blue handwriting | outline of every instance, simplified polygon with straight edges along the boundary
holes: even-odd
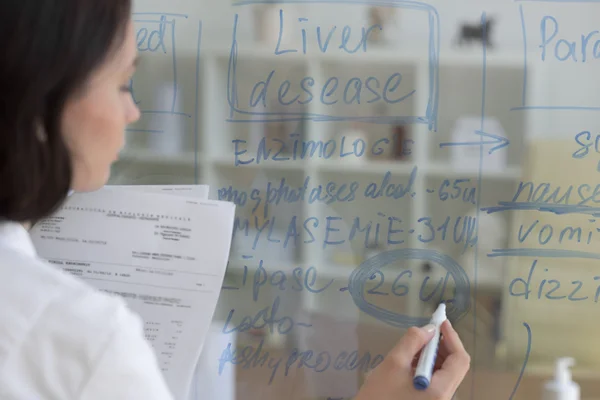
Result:
[[[545,15],[540,22],[541,42],[539,46],[542,50],[541,55],[542,62],[546,60],[547,48],[553,49],[553,53],[554,59],[561,61],[586,62],[589,56],[588,52],[591,51],[592,58],[596,59],[600,57],[600,40],[590,41],[596,35],[600,33],[597,29],[586,34],[581,34],[579,43],[575,40],[568,40],[563,38],[557,39],[559,31],[559,22],[554,16]],[[577,60],[580,53],[581,59]],[[587,47],[592,47],[591,50]]]
[[[522,297],[527,301],[530,297],[535,297],[539,300],[554,300],[573,301],[571,302],[590,300],[588,296],[582,296],[580,292],[584,284],[583,280],[573,280],[568,282],[564,282],[547,275],[548,269],[545,267],[543,272],[536,272],[538,260],[533,261],[526,279],[519,277],[512,280],[508,288],[510,295],[514,297]],[[600,281],[600,276],[594,276],[592,280],[597,281],[595,295],[593,300],[596,304],[600,296]],[[532,281],[535,274],[536,281],[543,277],[536,286]],[[592,284],[591,282],[585,282],[586,286]]]
[[[331,287],[335,280],[330,278],[327,282],[316,284],[323,281],[319,275],[319,270],[313,266],[307,268],[295,267],[292,271],[274,270],[265,269],[263,260],[259,260],[258,267],[253,271],[245,264],[241,278],[241,284],[236,286],[232,285],[225,288],[229,290],[237,290],[248,285],[252,285],[252,298],[254,302],[258,301],[262,288],[273,288],[283,292],[288,290],[300,292],[305,290],[313,294],[319,294],[327,290],[338,290],[342,292],[349,291],[348,287],[338,288]],[[378,270],[368,277],[367,281],[375,283],[374,287],[364,290],[366,294],[381,296],[392,295],[398,297],[408,296],[410,289],[408,282],[413,278],[413,270],[405,269],[398,273],[392,270],[388,274],[388,278],[391,274],[394,279],[389,289],[381,288],[386,284],[386,273]],[[445,298],[447,286],[451,273],[447,272],[444,277],[440,277],[436,283],[430,282],[431,276],[425,275],[419,291],[419,301],[428,302],[437,294],[440,298],[435,302],[438,304],[443,301],[447,303],[453,303],[453,298]],[[427,291],[429,286],[434,286],[428,294]],[[248,260],[252,256],[243,256]]]
[[[306,270],[302,267],[296,267],[290,272],[279,270],[269,272],[263,265],[263,260],[259,260],[258,266],[252,275],[252,291],[253,301],[258,301],[261,289],[266,286],[279,289],[281,292],[289,289],[300,292],[304,290],[314,294],[320,293],[326,290],[333,283],[333,279],[323,286],[318,287],[315,282],[319,282],[318,271],[314,266],[308,267]],[[242,283],[240,287],[230,287],[233,289],[238,289],[245,286],[248,282],[249,268],[245,264],[242,276]],[[252,257],[244,256],[247,259]]]
[[[470,306],[470,285],[468,277],[460,265],[448,255],[427,249],[397,249],[380,253],[364,262],[353,271],[349,279],[348,289],[356,305],[360,310],[377,319],[392,326],[408,328],[415,325],[420,326],[428,323],[430,317],[421,317],[404,315],[393,312],[370,302],[364,296],[366,282],[375,274],[381,272],[382,268],[402,261],[415,260],[426,261],[441,265],[450,275],[454,282],[454,296],[447,308],[447,315],[450,320],[455,321],[466,315]]]
[[[536,244],[544,245],[551,244],[563,244],[566,240],[571,241],[582,242],[582,234],[584,237],[584,243],[589,245],[592,241],[593,234],[600,232],[600,228],[587,229],[579,226],[572,226],[570,225],[563,228],[556,228],[551,224],[546,223],[540,227],[539,220],[536,220],[528,224],[522,224],[519,226],[518,237],[518,241],[521,243],[525,242],[531,234]],[[595,223],[596,219],[589,219],[589,223]],[[556,243],[550,242],[553,238]],[[537,228],[537,234],[533,232]],[[587,240],[585,240],[585,236],[587,236]]]
[[[240,123],[257,122],[256,118],[248,119],[250,115],[259,115],[263,117],[260,121],[301,121],[305,120],[328,121],[358,120],[375,123],[412,123],[427,124],[430,131],[437,131],[437,118],[439,95],[439,53],[440,31],[439,15],[435,7],[421,2],[399,0],[389,4],[394,7],[425,11],[428,15],[424,25],[428,28],[429,39],[424,44],[428,57],[429,87],[426,94],[427,104],[423,111],[423,115],[368,116],[346,115],[332,115],[328,113],[318,113],[302,111],[287,111],[267,112],[255,109],[240,108],[240,104],[250,104],[250,108],[255,108],[261,103],[262,109],[266,108],[267,94],[277,95],[277,101],[283,106],[294,104],[310,104],[316,96],[312,89],[318,81],[318,86],[322,81],[311,76],[306,76],[294,84],[293,92],[289,93],[292,83],[286,79],[270,92],[268,87],[278,85],[271,82],[276,71],[272,70],[264,80],[257,83],[248,99],[241,102],[237,82],[238,47],[237,32],[239,14],[234,15],[232,38],[227,77],[227,100],[229,107],[229,117],[226,121]],[[381,101],[392,104],[400,103],[412,96],[416,91],[410,87],[400,90],[403,75],[399,72],[395,72],[386,79],[380,80],[373,76],[363,77],[353,77],[340,84],[340,78],[335,76],[325,77],[324,87],[315,89],[322,105],[332,105],[342,100],[348,104],[360,104],[366,100],[361,98],[366,90],[371,93],[366,102],[371,103]],[[342,46],[337,48],[347,52],[366,50],[365,39],[375,29],[379,29],[379,25],[373,25],[361,32],[357,45],[353,48],[348,44],[353,29],[347,26],[342,31]],[[323,35],[316,37],[321,39],[319,46],[322,52],[326,51],[331,36],[336,32],[331,28],[326,39]],[[302,50],[308,52],[308,30],[301,31],[303,41]],[[282,43],[278,43],[277,52],[299,49],[280,49]],[[280,12],[280,31],[284,23],[283,14]],[[337,86],[345,87],[343,94],[341,89],[336,95]],[[300,18],[299,23],[307,22],[307,18]],[[242,2],[237,5],[249,4],[252,2]],[[277,76],[278,81],[285,78]]]
[[[588,131],[583,131],[578,133],[575,137],[576,143],[581,146],[572,154],[572,157],[578,159],[582,159],[586,157],[590,152],[590,147],[594,147],[593,151],[597,154],[600,154],[600,134],[593,135]],[[596,169],[600,172],[600,160],[597,165]]]
[[[265,193],[263,197],[259,188],[252,189],[250,193],[236,189],[232,186],[220,188],[218,194],[218,200],[233,201],[236,205],[244,207],[250,199],[253,203],[252,213],[254,214],[263,201],[263,215],[269,215],[269,206],[285,203],[305,202],[310,205],[317,202],[329,205],[336,202],[346,203],[356,200],[357,194],[368,199],[389,198],[397,200],[410,196],[414,198],[416,194],[413,190],[418,170],[415,165],[406,183],[390,183],[392,176],[392,171],[387,171],[379,182],[370,182],[362,189],[357,181],[342,182],[330,181],[324,184],[311,185],[312,178],[308,175],[304,180],[303,186],[297,187],[292,187],[287,183],[285,178],[281,178],[278,182],[267,182]],[[454,194],[446,192],[446,182],[441,183],[439,193],[442,200],[452,199],[460,195],[460,180],[456,180],[453,184]],[[463,198],[471,199],[470,194],[463,194]]]
[[[267,368],[272,371],[267,384],[271,385],[277,373],[282,368],[284,377],[288,377],[294,366],[298,369],[304,368],[319,373],[332,369],[338,371],[353,371],[357,370],[366,372],[380,364],[384,358],[383,354],[372,355],[368,350],[362,354],[358,350],[348,351],[342,351],[333,354],[328,351],[301,350],[295,347],[287,356],[272,354],[268,351],[263,349],[265,341],[261,340],[257,346],[248,345],[241,349],[236,349],[232,343],[228,343],[219,360],[219,376],[223,373],[228,364],[240,366],[245,369],[256,368]]]
[[[352,55],[362,49],[363,52],[367,52],[368,36],[375,29],[383,30],[382,26],[378,24],[373,24],[366,29],[362,26],[358,42],[353,49],[348,47],[352,34],[352,28],[348,25],[344,26],[341,32],[340,44],[336,47]],[[315,32],[319,50],[323,53],[327,52],[332,38],[338,27],[333,25],[325,36],[322,35],[321,26],[317,26]],[[278,41],[275,50],[275,55],[280,55],[288,53],[297,53],[298,49],[281,49],[281,43],[284,30],[285,21],[283,9],[279,10],[279,26]],[[302,53],[307,55],[308,47],[308,33],[306,29],[302,27],[301,31],[302,41]],[[302,17],[297,19],[301,25],[310,19]]]
[[[467,203],[476,204],[476,185],[470,183],[472,179],[464,178],[462,179],[455,179],[452,181],[446,178],[442,183],[438,191],[440,200],[445,201],[449,199],[453,200],[462,198],[462,201]],[[464,185],[468,185],[468,187],[463,187]]]
[[[231,140],[234,146],[234,166],[253,164],[259,164],[265,161],[282,161],[316,159],[347,158],[345,157],[357,158],[382,155],[387,147],[402,146],[402,156],[411,156],[414,142],[412,139],[403,139],[401,144],[397,144],[398,139],[379,138],[370,147],[363,138],[352,139],[344,135],[339,138],[339,142],[335,138],[326,141],[318,140],[302,140],[299,133],[291,133],[287,140],[276,138],[268,139],[263,137],[253,149],[248,150],[248,144],[246,140],[238,139]],[[250,152],[250,156],[243,156]]]
[[[254,232],[253,250],[255,250],[260,240],[276,243],[286,249],[290,244],[297,247],[299,239],[305,244],[317,244],[323,248],[339,246],[363,237],[365,248],[387,247],[404,244],[410,235],[415,234],[420,242],[429,243],[437,239],[464,245],[463,252],[469,247],[473,247],[477,243],[476,218],[471,216],[448,217],[434,221],[432,217],[421,217],[416,221],[423,229],[422,234],[413,228],[406,227],[402,219],[395,216],[389,216],[379,211],[377,215],[381,220],[366,219],[359,217],[350,218],[352,223],[349,229],[345,229],[344,233],[340,233],[346,225],[341,217],[328,216],[321,218],[313,216],[304,218],[292,214],[286,222],[287,230],[284,239],[273,238],[273,231],[278,224],[275,216],[259,222],[257,215],[252,219],[236,216],[234,220],[234,237],[240,233],[248,238],[251,227]],[[317,239],[314,232],[323,234],[323,239]],[[301,239],[302,234],[308,235],[308,239]],[[387,228],[385,234],[381,232],[383,228]]]
[[[394,95],[400,88],[403,78],[401,72],[393,72],[385,81],[381,90],[382,82],[375,76],[359,77],[353,77],[345,81],[335,76],[328,77],[322,87],[317,90],[319,102],[323,105],[330,106],[341,101],[346,104],[354,104],[359,105],[365,103],[370,104],[383,101],[387,104],[397,104],[411,97],[416,91],[412,90]],[[312,76],[306,76],[294,84],[288,79],[278,83],[278,77],[274,78],[278,70],[274,69],[264,79],[255,83],[248,99],[249,108],[267,108],[267,99],[276,98],[278,103],[283,106],[288,106],[296,104],[306,105],[315,101],[315,95],[312,88],[316,82]],[[274,92],[270,90],[273,86],[277,86]]]
[[[158,23],[158,28],[150,31],[147,28],[143,27],[137,30],[136,37],[137,49],[141,52],[156,52],[160,49],[163,53],[167,54],[166,46],[164,41],[167,24],[168,25],[174,24],[174,21],[167,21],[165,15],[161,15],[160,21],[154,21]],[[143,21],[147,23],[151,21]]]
[[[536,184],[530,181],[521,181],[512,200],[507,202],[498,202],[498,206],[486,207],[480,210],[490,213],[512,210],[534,210],[559,214],[567,214],[572,213],[587,214],[595,216],[600,216],[600,207],[589,207],[593,205],[600,203],[600,184],[592,185],[587,184],[573,185],[563,188],[560,186],[554,187],[548,182],[544,182]]]
[[[295,326],[308,327],[312,326],[309,324],[295,322],[290,316],[278,316],[280,300],[278,295],[274,300],[271,306],[267,306],[259,311],[253,316],[244,316],[238,324],[232,322],[235,315],[235,309],[231,309],[227,317],[224,325],[222,329],[223,334],[241,333],[256,329],[261,329],[268,326],[271,333],[288,334],[292,331]]]
[[[343,203],[354,202],[359,197],[374,199],[382,197],[389,197],[397,200],[409,195],[413,197],[417,194],[412,191],[416,178],[417,169],[415,165],[407,183],[401,184],[389,184],[393,172],[387,170],[380,183],[374,182],[368,183],[363,190],[358,181],[348,181],[332,180],[322,184],[311,185],[312,177],[306,176],[302,186],[291,186],[284,177],[276,181],[268,181],[263,192],[258,187],[247,192],[232,186],[223,187],[218,190],[218,199],[235,203],[237,206],[244,207],[248,204],[252,205],[252,215],[262,205],[264,215],[269,215],[269,205],[291,204],[299,202],[310,204],[318,202],[328,205],[338,202]],[[453,179],[444,179],[438,189],[427,189],[427,193],[437,193],[440,201],[457,200],[474,205],[477,192],[476,185],[467,178]]]
[[[409,280],[413,275],[412,270],[406,269],[396,276],[389,291],[380,289],[385,284],[385,275],[383,271],[378,270],[369,277],[369,281],[373,281],[377,282],[375,287],[364,291],[368,294],[383,296],[387,296],[391,294],[394,296],[401,297],[408,295],[409,291],[409,285],[400,280],[406,276]],[[451,272],[447,272],[444,277],[440,277],[437,283],[430,293],[426,293],[431,278],[429,275],[425,276],[421,285],[419,292],[419,300],[426,303],[431,301],[434,296],[439,293],[439,298],[433,303],[438,304],[442,302],[449,304],[455,302],[454,297],[450,298],[445,297],[448,281],[451,276]],[[454,287],[453,296],[456,296],[456,287]]]

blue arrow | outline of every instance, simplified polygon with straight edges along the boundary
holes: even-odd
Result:
[[[468,146],[493,145],[497,145],[489,150],[489,154],[491,154],[495,151],[508,146],[510,142],[507,138],[497,135],[492,134],[477,130],[474,134],[493,139],[488,141],[459,142],[452,142],[440,143],[440,148],[444,147],[453,146]]]

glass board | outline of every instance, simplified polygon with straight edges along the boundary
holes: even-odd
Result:
[[[596,346],[600,289],[600,207],[600,40],[597,1],[400,1],[299,1],[135,0],[134,21],[141,63],[131,83],[132,94],[143,116],[127,130],[127,146],[112,171],[110,184],[208,184],[211,198],[236,202],[236,217],[230,260],[212,327],[189,399],[260,400],[279,399],[348,399],[354,396],[364,379],[410,326],[426,324],[438,303],[447,302],[449,316],[471,357],[471,370],[456,394],[457,399],[538,399],[558,357],[574,358],[573,377],[582,386],[582,398],[600,398],[600,347]]]

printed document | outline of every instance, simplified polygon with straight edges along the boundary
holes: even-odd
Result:
[[[148,192],[160,192],[178,195],[194,197],[201,199],[208,199],[209,195],[209,185],[119,185],[117,186],[106,186],[107,188],[126,189],[130,189]]]
[[[93,193],[74,193],[55,214],[37,223],[30,232],[38,254],[50,262],[83,279],[101,290],[124,297],[132,309],[144,319],[146,337],[152,345],[169,386],[176,399],[185,398],[191,384],[192,377],[214,314],[223,281],[230,249],[235,208],[234,203],[202,199],[204,194],[168,194],[159,187],[136,190],[129,187],[108,186]]]

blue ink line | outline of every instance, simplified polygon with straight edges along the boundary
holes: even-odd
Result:
[[[170,20],[155,20],[137,19],[133,19],[134,22],[150,23],[154,23],[163,24],[172,25],[175,23],[174,20],[168,21]]]
[[[519,107],[514,107],[509,110],[513,111],[534,110],[544,110],[567,111],[600,111],[600,107],[573,106],[517,106]]]
[[[430,249],[401,248],[393,250],[385,251],[365,260],[351,272],[348,282],[348,290],[356,307],[365,313],[388,325],[399,328],[408,328],[415,325],[420,326],[429,323],[430,317],[421,317],[399,314],[383,307],[379,306],[374,302],[370,302],[365,299],[366,283],[370,281],[375,274],[382,273],[381,270],[387,266],[394,266],[409,260],[429,261],[444,268],[455,282],[454,297],[455,301],[452,306],[447,308],[447,316],[453,323],[461,319],[468,314],[471,304],[470,281],[462,266],[446,254]]]
[[[486,14],[484,11],[481,16],[482,36],[482,89],[481,112],[481,120],[480,131],[485,132],[484,126],[485,118],[486,81],[487,75],[487,51],[486,30]],[[477,342],[477,335],[476,331],[477,327],[477,306],[478,264],[479,240],[475,242],[474,257],[474,268],[473,297],[476,301],[473,301],[473,351],[474,353],[473,360],[476,360]],[[476,210],[476,232],[479,233],[479,216],[481,204],[482,181],[483,169],[483,135],[480,136],[479,159]],[[474,393],[475,377],[473,376],[471,387],[471,399],[473,399]],[[475,365],[473,365],[473,375],[476,370]]]
[[[354,117],[346,116],[335,116],[320,114],[302,112],[296,113],[291,112],[289,113],[278,112],[268,113],[257,113],[240,110],[234,107],[230,107],[230,116],[234,112],[251,115],[272,115],[279,118],[273,118],[233,119],[233,115],[225,120],[228,122],[237,123],[276,122],[295,121],[307,121],[309,120],[323,122],[353,121],[387,125],[392,124],[411,124],[418,123],[425,124],[429,123],[429,119],[424,116],[387,116],[389,117],[373,116]],[[237,90],[232,90],[232,94],[237,96]],[[283,117],[287,115],[291,117]]]
[[[446,142],[440,143],[440,148],[446,147],[459,146],[473,146],[477,145],[478,146],[488,144],[494,144],[498,142],[494,141],[488,141],[486,142],[482,141],[482,137],[480,141],[464,142]]]
[[[242,255],[242,258],[245,259],[249,259],[253,258],[253,256],[247,255]]]
[[[126,129],[126,132],[133,132],[150,133],[161,133],[165,132],[162,130],[146,129],[141,129],[130,128]]]
[[[527,42],[526,29],[524,15],[523,10],[523,6],[519,5],[521,23],[523,39],[524,62],[523,77],[522,103],[522,106],[525,106],[526,101],[527,81]]]
[[[480,131],[476,131],[475,133],[480,136],[490,138],[494,140],[498,145],[490,149],[489,154],[491,154],[495,151],[508,146],[511,142],[506,138],[502,136],[492,134],[484,132],[483,130]]]
[[[532,339],[532,334],[531,329],[528,323],[522,322],[526,329],[528,337],[527,344],[526,352],[523,364],[518,378],[514,388],[508,400],[512,400],[519,386],[525,370],[529,357],[531,349]]]
[[[137,105],[141,103],[141,99],[140,101],[136,100],[135,95],[134,89],[133,87],[134,83],[134,79],[132,78],[130,78],[130,89],[132,98],[135,104]]]
[[[188,18],[188,15],[184,14],[171,13],[151,12],[134,12],[133,15],[155,15],[166,16],[179,17]]]
[[[221,290],[239,290],[239,288],[238,287],[228,286],[222,286]]]
[[[437,10],[432,5],[430,10],[428,11],[429,19],[429,97],[426,112],[426,116],[429,122],[428,128],[431,131],[437,132],[438,116],[439,94],[439,69],[440,35],[439,16]],[[434,41],[433,34],[435,30],[437,33],[437,43]]]
[[[198,26],[197,49],[196,59],[195,94],[195,109],[194,132],[194,176],[195,184],[199,184],[198,169],[198,158],[199,146],[198,139],[199,135],[198,128],[198,108],[199,102],[200,60],[201,49],[202,29],[202,21],[199,21]]]
[[[494,249],[486,256],[491,257],[523,257],[556,258],[567,258],[590,259],[600,259],[600,254],[588,252],[571,250],[555,249],[531,248],[512,248],[508,249]]]
[[[189,118],[193,117],[191,115],[186,113],[180,112],[167,111],[153,110],[142,110],[144,111],[139,111],[143,114],[167,114],[180,116],[184,116]]]
[[[487,44],[485,36],[486,34],[486,14],[484,11],[481,18],[483,39],[482,44],[483,51],[482,70],[482,96],[481,117],[481,121],[480,132],[485,132],[484,128],[485,110],[486,89],[487,63]]]
[[[583,205],[554,204],[531,202],[508,202],[500,201],[497,206],[486,207],[481,209],[489,214],[496,212],[515,210],[528,210],[553,213],[558,215],[573,214],[591,215],[596,217],[600,217],[600,207],[591,207]]]
[[[175,106],[177,95],[177,70],[176,57],[175,34],[175,23],[171,24],[172,42],[172,50],[173,72],[173,96],[172,103],[171,112],[175,112]]]
[[[308,327],[312,327],[312,325],[310,324],[298,322],[296,324],[297,326]]]
[[[469,146],[493,144],[498,146],[493,147],[489,150],[489,154],[491,154],[495,151],[505,147],[509,145],[509,140],[501,136],[488,133],[479,130],[474,133],[480,136],[480,141],[464,142],[448,142],[440,143],[440,148],[452,146]],[[489,141],[482,141],[484,135],[486,137],[493,139]]]
[[[237,94],[237,89],[236,72],[237,62],[238,46],[236,37],[237,31],[238,17],[239,19],[237,12],[234,16],[233,33],[232,43],[231,47],[228,67],[227,94],[227,99],[230,106],[230,115],[228,121],[229,123],[234,116],[234,107],[239,107],[239,102]],[[234,106],[230,105],[234,104]]]

